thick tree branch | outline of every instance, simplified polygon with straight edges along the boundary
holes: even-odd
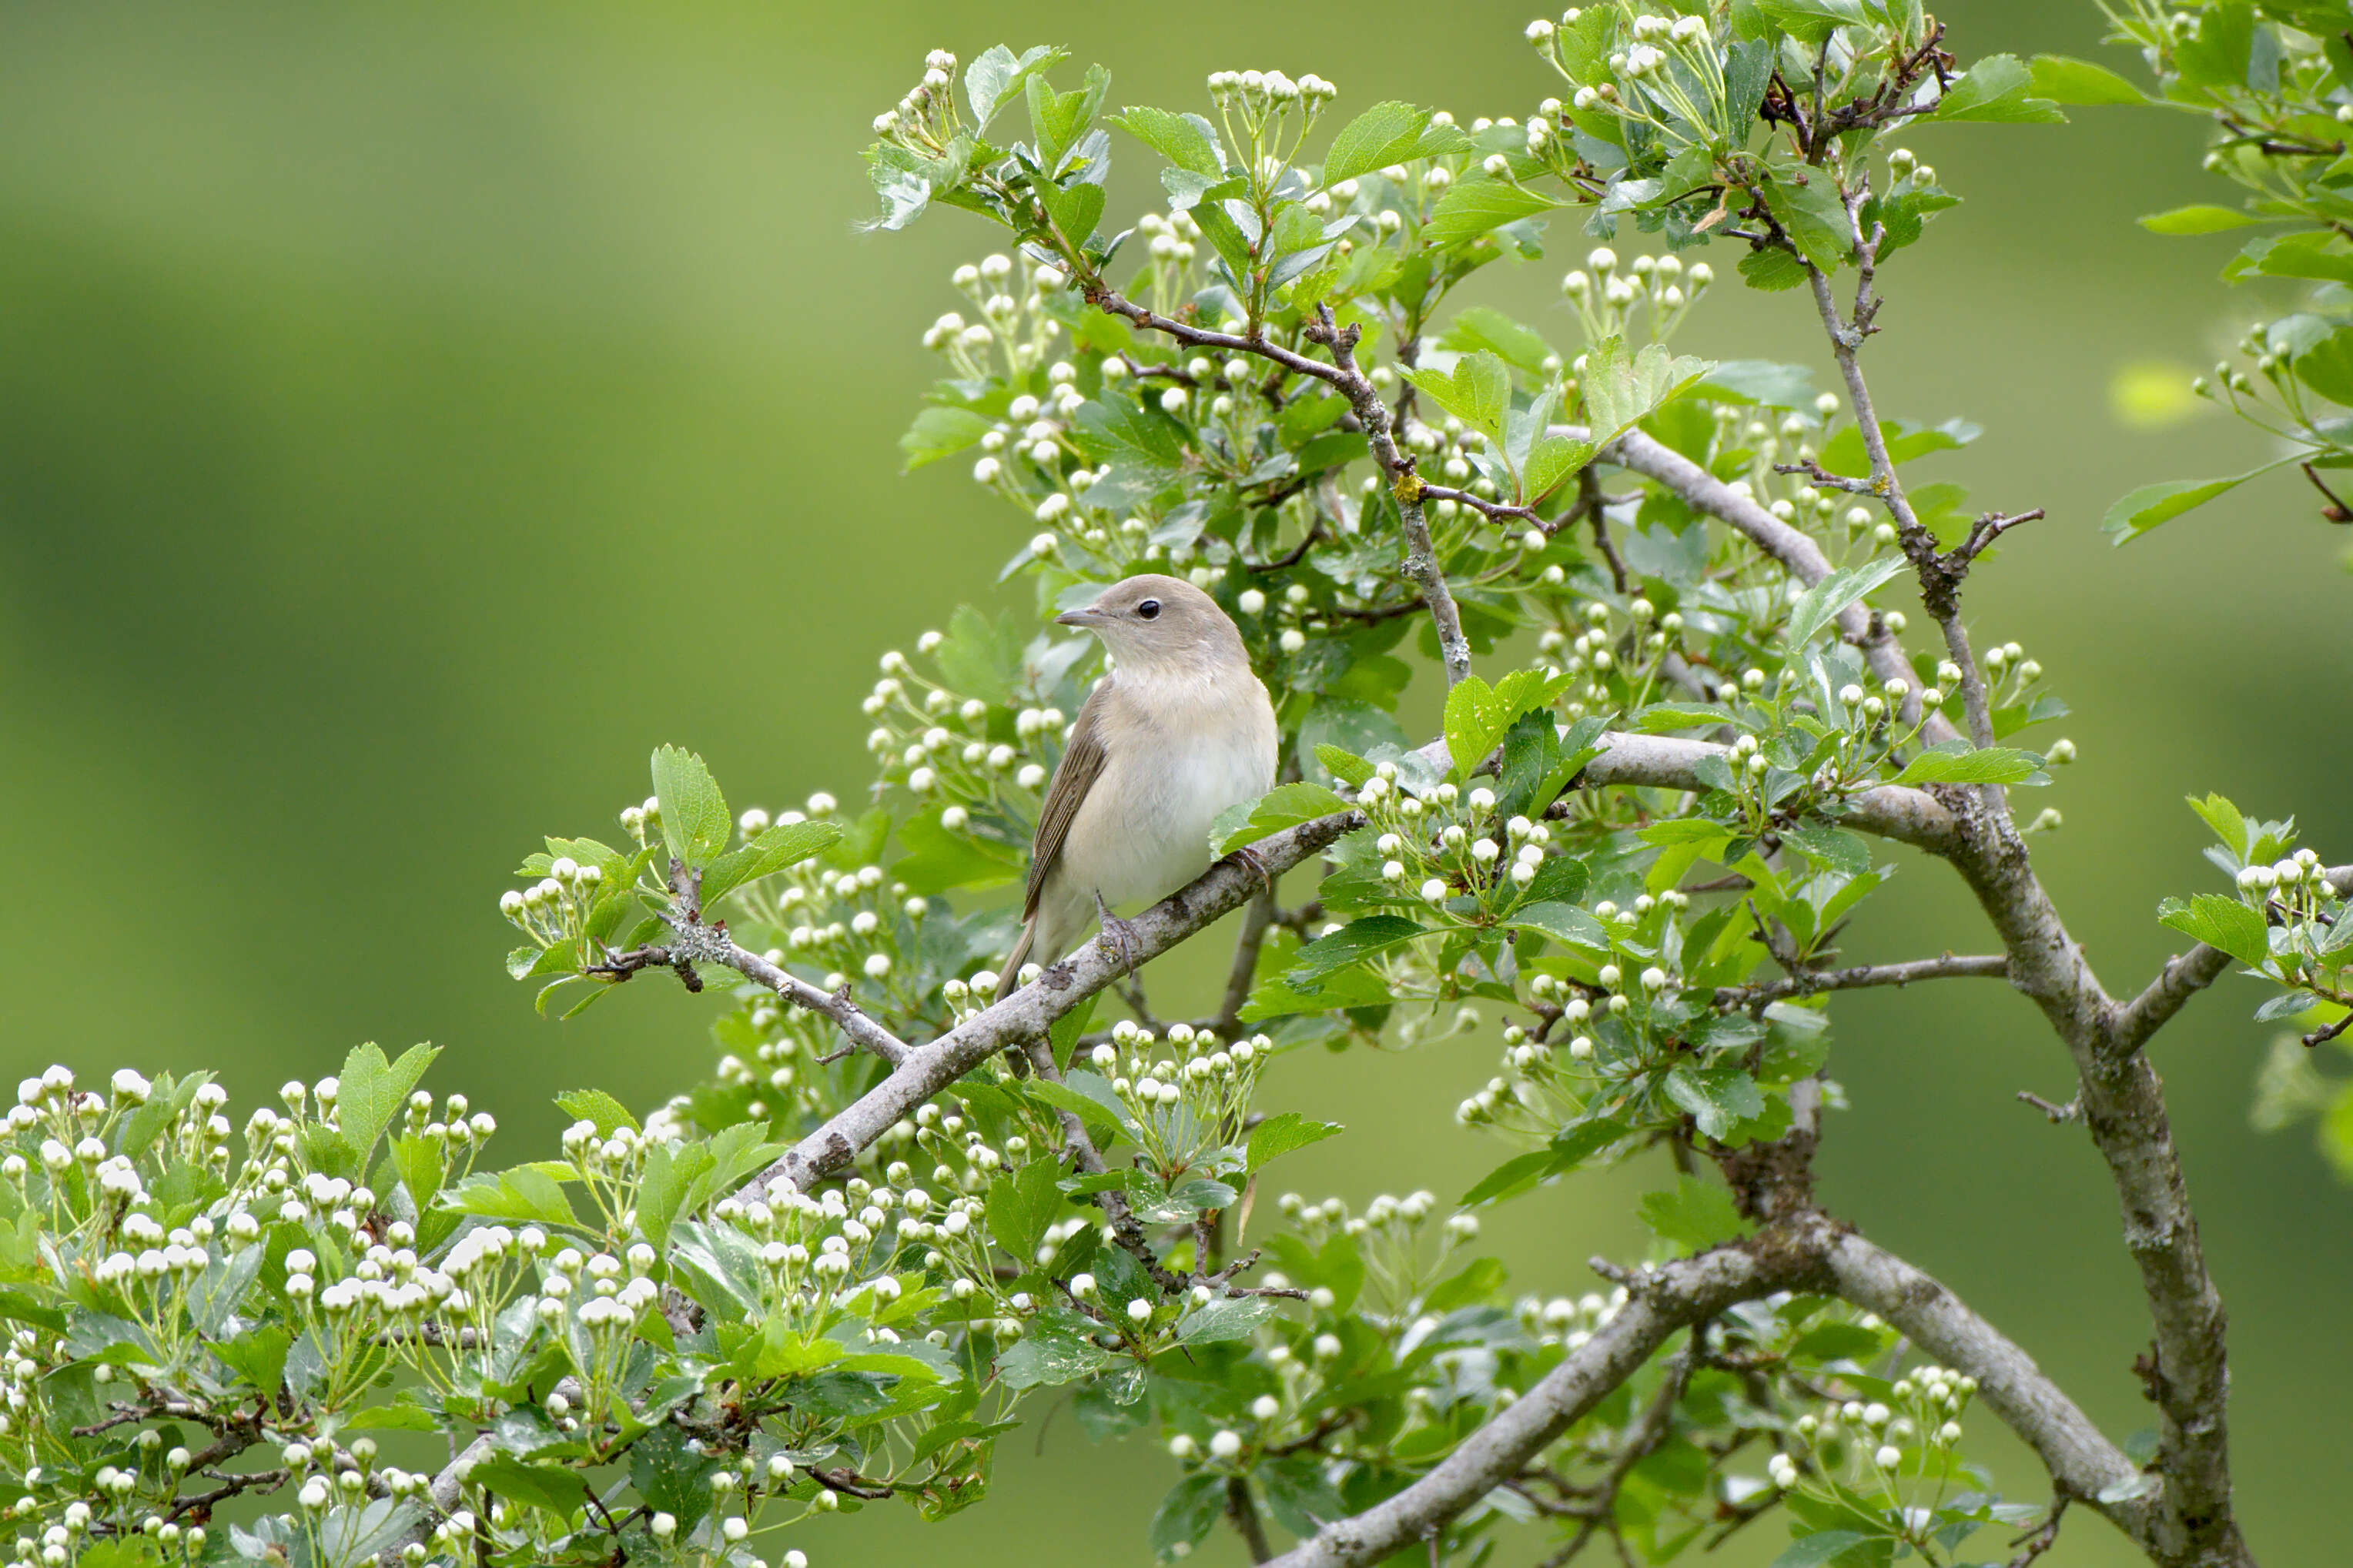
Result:
[[[1250,851],[1256,865],[1229,855],[1192,883],[1129,922],[1132,948],[1128,954],[1101,937],[1045,970],[1035,983],[1014,991],[935,1041],[909,1049],[888,1077],[804,1139],[744,1189],[747,1200],[786,1182],[805,1189],[826,1174],[840,1168],[931,1097],[1005,1047],[1044,1035],[1053,1022],[1128,971],[1174,947],[1259,893],[1268,879],[1311,858],[1364,821],[1360,814],[1348,811],[1300,825],[1261,841]]]
[[[1413,1484],[1361,1514],[1325,1525],[1314,1537],[1274,1560],[1279,1568],[1333,1568],[1377,1562],[1434,1535],[1466,1509],[1517,1474],[1535,1456],[1646,1363],[1672,1335],[1739,1301],[1820,1282],[1825,1223],[1811,1215],[1793,1225],[1770,1228],[1740,1243],[1631,1274],[1630,1300],[1593,1337]]]

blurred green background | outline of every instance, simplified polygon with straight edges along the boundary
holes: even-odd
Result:
[[[430,1080],[500,1114],[507,1161],[530,1157],[559,1125],[548,1093],[588,1081],[649,1104],[707,1064],[704,1004],[648,985],[559,1030],[503,975],[496,893],[541,832],[606,831],[665,739],[702,749],[739,803],[778,805],[865,780],[859,701],[879,656],[970,599],[1012,605],[994,572],[1029,530],[947,465],[902,479],[894,444],[931,370],[916,335],[951,299],[948,270],[992,247],[976,220],[944,210],[902,237],[854,233],[869,205],[856,151],[932,48],[1057,40],[1114,68],[1112,101],[1194,106],[1209,68],[1278,66],[1337,80],[1343,115],[1381,97],[1521,116],[1552,87],[1519,38],[1520,6],[1206,0],[1164,11],[1065,3],[153,5],[19,3],[0,15],[0,847],[16,885],[0,916],[0,1079],[46,1064],[221,1068],[240,1106],[368,1038],[449,1047]],[[2096,531],[2105,504],[2144,480],[2237,471],[2257,438],[2224,418],[2132,428],[2110,412],[2110,382],[2129,363],[2207,363],[2253,307],[2213,280],[2229,241],[2152,238],[2129,220],[2210,191],[2189,119],[2108,110],[2061,128],[1924,128],[1913,142],[1967,201],[1893,268],[1870,364],[1883,413],[1981,419],[1989,435],[1940,467],[1989,506],[2051,510],[1970,584],[1980,633],[2024,643],[2079,711],[2063,726],[2084,754],[2052,795],[2069,820],[2037,856],[2111,989],[2137,988],[2169,949],[2154,901],[2211,883],[2182,795],[2217,787],[2348,857],[2342,547],[2286,479],[2256,485],[2119,554]],[[2149,1423],[2128,1368],[2147,1332],[2105,1175],[2079,1130],[2053,1130],[2011,1097],[2069,1092],[2063,1057],[2025,1005],[1997,986],[1842,1000],[1837,1068],[1859,1109],[1832,1125],[1824,1198],[2000,1321],[2119,1438]],[[2270,1035],[2234,979],[2162,1038],[2179,1140],[2232,1320],[2242,1517],[2268,1563],[2343,1561],[2337,1412],[2352,1397],[2353,1202],[2297,1134],[2251,1132],[2247,1089]],[[801,1544],[875,1563],[1143,1560],[1142,1528],[1173,1468],[1138,1445],[1098,1455],[1067,1417],[1006,1447],[993,1503],[936,1528],[894,1514],[829,1522]],[[1357,1201],[1399,1179],[1453,1194],[1504,1154],[1443,1113],[1492,1072],[1492,1038],[1398,1054],[1286,1059],[1271,1095],[1350,1125],[1285,1173]],[[1524,1288],[1585,1289],[1588,1254],[1640,1252],[1630,1202],[1657,1173],[1641,1169],[1544,1191],[1490,1223]],[[1989,934],[1949,876],[1906,865],[1858,958],[1985,949]],[[1961,54],[2097,49],[2089,0],[1957,0],[1943,12]],[[1678,346],[1715,355],[1824,359],[1805,302],[1722,288]],[[1567,337],[1556,278],[1586,242],[1559,222],[1553,259],[1482,278],[1471,292]],[[2128,1560],[2105,1524],[2079,1518],[2048,1562],[2075,1568]],[[2021,1495],[2039,1493],[2017,1450],[1989,1444]],[[1721,1555],[1762,1562],[1771,1524]]]

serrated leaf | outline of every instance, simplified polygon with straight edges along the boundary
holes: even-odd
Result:
[[[1663,344],[1651,343],[1630,354],[1620,335],[1604,338],[1587,355],[1577,381],[1588,416],[1588,438],[1598,451],[1668,400],[1695,384],[1715,367],[1712,363],[1692,356],[1673,356]]]
[[[1561,204],[1536,192],[1510,182],[1482,177],[1453,184],[1439,201],[1419,236],[1426,247],[1445,248],[1475,240],[1497,227],[1553,210]]]
[[[967,64],[963,82],[976,132],[984,129],[997,111],[1025,89],[1028,79],[1067,58],[1067,50],[1050,46],[1036,46],[1017,58],[1004,45],[994,46]]]
[[[2137,538],[2164,522],[2203,505],[2243,483],[2279,467],[2276,461],[2236,476],[2219,479],[2168,481],[2143,486],[2126,494],[2111,506],[2103,520],[2102,529],[2119,546]]]
[[[1314,1120],[1288,1110],[1267,1119],[1250,1131],[1246,1152],[1247,1168],[1253,1173],[1272,1160],[1341,1133],[1342,1125]]]
[[[1805,591],[1793,606],[1783,641],[1793,656],[1838,616],[1846,606],[1863,597],[1903,571],[1905,563],[1901,555],[1889,555],[1841,568]]]
[[[1389,100],[1376,104],[1360,113],[1336,134],[1326,155],[1320,180],[1325,187],[1387,165],[1401,163],[1412,157],[1430,118],[1430,111],[1402,101]]]
[[[338,1081],[336,1110],[343,1142],[364,1169],[378,1137],[403,1108],[407,1098],[439,1050],[422,1043],[408,1049],[396,1061],[388,1063],[380,1048],[372,1042],[354,1047],[347,1056]]]
[[[2012,55],[1998,54],[1978,58],[1946,90],[1931,118],[1940,121],[1973,121],[2011,123],[2064,122],[2066,118],[2055,101],[2032,96],[2033,77],[2026,64]]]
[[[491,1219],[576,1226],[579,1222],[558,1182],[547,1173],[529,1164],[496,1173],[478,1173],[440,1195],[439,1206],[451,1211]]]
[[[828,819],[777,824],[739,849],[717,857],[705,869],[701,890],[705,908],[728,892],[783,870],[825,851],[845,837],[840,824]]]
[[[2234,898],[2203,892],[2186,901],[2169,897],[2158,905],[2159,923],[2221,951],[2249,967],[2262,968],[2271,956],[2267,923],[2263,916]]]
[[[663,837],[671,858],[691,866],[702,867],[724,849],[732,835],[733,822],[723,797],[700,755],[666,744],[654,751],[651,763],[652,784],[659,805]]]
[[[1928,749],[1915,756],[1892,783],[1907,785],[1939,783],[1989,784],[2006,784],[2028,782],[2042,773],[2043,758],[2031,752],[2011,748],[1989,747],[1978,749]]]
[[[1566,944],[1591,952],[1608,952],[1609,938],[1597,919],[1588,911],[1572,904],[1556,901],[1539,901],[1514,908],[1505,918],[1505,923],[1513,928],[1529,930]]]
[[[1697,1252],[1743,1235],[1749,1226],[1740,1216],[1728,1189],[1694,1176],[1681,1176],[1674,1189],[1647,1194],[1640,1200],[1639,1212],[1645,1224],[1663,1241],[1684,1251]]]
[[[2140,226],[2152,233],[2168,236],[2195,236],[2211,234],[2254,225],[2263,220],[2239,210],[2211,205],[2193,204],[2143,216],[2137,220]]]
[[[2116,73],[2100,66],[2067,57],[2041,55],[2031,60],[2029,90],[2059,104],[2073,106],[2137,105],[2152,101],[2144,91]]]
[[[1498,441],[1502,439],[1504,418],[1510,408],[1512,386],[1509,369],[1500,357],[1484,350],[1461,356],[1451,369],[1430,367],[1402,370],[1399,375],[1430,397],[1445,410]]]
[[[1151,107],[1129,107],[1110,121],[1151,147],[1177,168],[1215,183],[1223,174],[1216,137],[1207,122],[1197,115],[1180,114]]]
[[[1749,1074],[1736,1064],[1701,1068],[1685,1061],[1670,1069],[1662,1084],[1667,1098],[1693,1116],[1700,1132],[1713,1140],[1725,1137],[1736,1123],[1761,1115],[1765,1108],[1760,1090]]]
[[[2188,804],[2214,832],[2221,842],[2231,850],[2234,858],[2243,863],[2249,847],[2249,827],[2243,814],[2226,797],[2211,792],[2202,801],[2195,797],[2188,797]]]
[[[1324,786],[1301,781],[1279,786],[1253,803],[1240,827],[1225,833],[1213,846],[1214,852],[1221,856],[1292,826],[1350,809],[1349,804]]]
[[[1388,952],[1427,933],[1425,928],[1414,920],[1393,914],[1374,914],[1360,919],[1301,946],[1294,955],[1287,977],[1295,983],[1304,982]]]
[[[617,1128],[627,1127],[634,1133],[640,1130],[639,1123],[620,1102],[603,1091],[592,1089],[565,1091],[554,1097],[554,1104],[576,1121],[586,1121],[593,1124],[600,1140],[609,1139]]]
[[[1596,449],[1592,442],[1548,434],[1537,440],[1527,459],[1522,491],[1522,504],[1533,505],[1547,497],[1558,485],[1592,461]]]

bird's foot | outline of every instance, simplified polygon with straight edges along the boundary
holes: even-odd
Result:
[[[1271,898],[1274,890],[1274,880],[1263,859],[1252,846],[1244,846],[1231,852],[1231,857],[1249,869],[1260,881],[1263,893]]]
[[[1109,950],[1118,952],[1124,973],[1132,979],[1134,973],[1136,950],[1139,943],[1139,934],[1134,922],[1113,915],[1098,892],[1095,899],[1103,941]]]

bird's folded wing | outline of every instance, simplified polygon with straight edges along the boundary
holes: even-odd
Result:
[[[1036,916],[1046,879],[1058,862],[1071,826],[1106,763],[1102,719],[1113,677],[1107,676],[1097,682],[1082,706],[1065,751],[1050,783],[1035,834],[1032,858],[1025,894],[1023,918],[1026,922]]]

